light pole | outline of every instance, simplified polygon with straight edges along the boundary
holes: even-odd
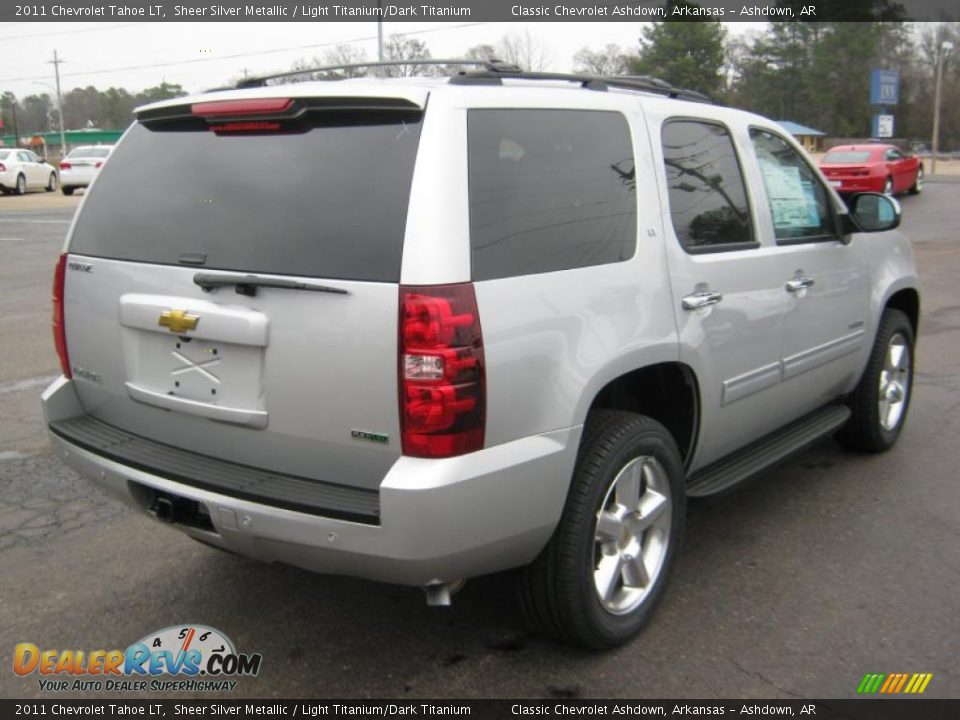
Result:
[[[936,70],[933,125],[932,136],[932,148],[931,175],[936,174],[936,169],[937,157],[939,149],[939,125],[941,98],[941,91],[943,68],[946,57],[954,47],[952,42],[948,41],[942,41],[938,48]]]

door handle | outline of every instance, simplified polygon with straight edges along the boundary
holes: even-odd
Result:
[[[799,276],[786,282],[785,286],[788,292],[796,293],[802,290],[812,287],[815,283],[814,279],[803,276]]]
[[[722,293],[707,290],[695,292],[682,298],[682,307],[686,310],[694,310],[714,305],[720,302],[723,298]]]

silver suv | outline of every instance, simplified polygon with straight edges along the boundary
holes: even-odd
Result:
[[[429,603],[444,604],[464,578],[521,567],[521,605],[540,629],[578,645],[607,648],[631,637],[649,617],[662,592],[683,531],[686,498],[724,491],[828,433],[859,451],[883,451],[897,440],[909,407],[919,297],[910,243],[897,231],[900,208],[892,198],[864,193],[845,206],[791,137],[778,124],[651,80],[531,74],[492,64],[448,78],[267,83],[142,107],[81,206],[56,269],[53,328],[64,374],[45,391],[43,402],[53,446],[70,466],[119,498],[204,543],[268,561],[426,588]]]

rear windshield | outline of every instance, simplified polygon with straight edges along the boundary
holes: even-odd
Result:
[[[866,162],[870,156],[870,151],[837,151],[827,153],[821,161],[825,164],[854,164]]]
[[[79,215],[69,249],[73,253],[107,258],[171,265],[189,261],[192,266],[275,274],[390,282],[398,282],[409,194],[420,131],[419,114],[380,113],[324,113],[297,132],[221,135],[195,125],[135,124],[111,155]]]
[[[108,156],[111,151],[107,148],[77,148],[70,152],[67,156],[69,158],[85,157],[94,158],[104,158]]]

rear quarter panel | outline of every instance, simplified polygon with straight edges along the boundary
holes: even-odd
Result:
[[[631,259],[617,263],[554,272],[475,282],[486,355],[487,403],[486,446],[494,446],[524,437],[582,424],[597,392],[611,380],[632,369],[659,362],[677,360],[676,330],[663,248],[660,206],[645,123],[634,95],[586,93],[577,88],[568,93],[529,88],[472,88],[467,92],[448,91],[431,95],[414,182],[404,255],[402,283],[427,284],[470,280],[469,203],[467,192],[467,112],[469,108],[534,108],[614,110],[623,114],[629,122],[637,171],[637,250]]]

